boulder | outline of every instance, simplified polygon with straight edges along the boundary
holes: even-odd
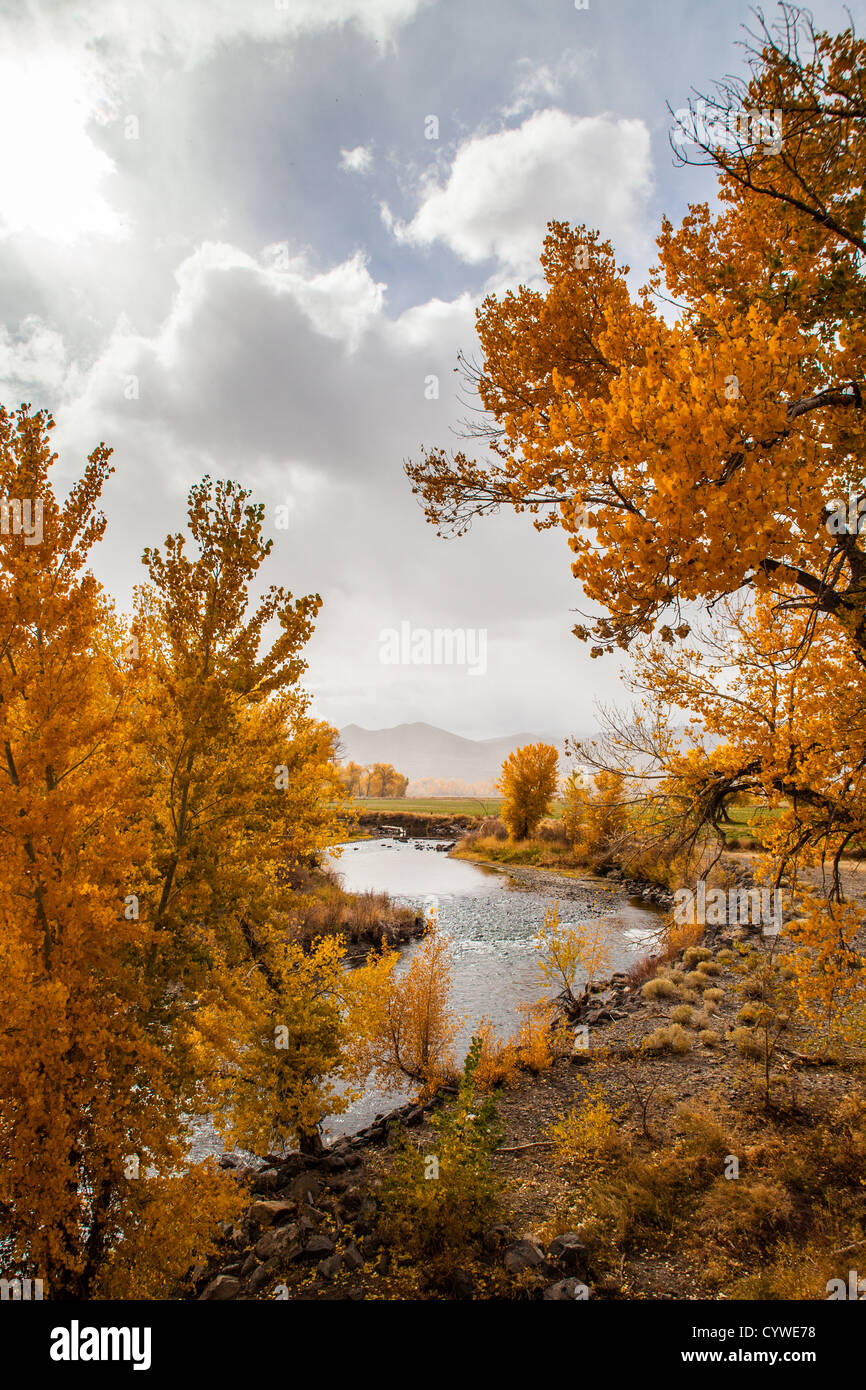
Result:
[[[343,1262],[348,1269],[355,1271],[361,1268],[364,1263],[364,1259],[356,1244],[352,1241],[345,1249],[343,1253]]]
[[[295,1203],[281,1200],[260,1200],[251,1204],[246,1213],[246,1219],[251,1226],[257,1229],[264,1229],[288,1218],[295,1211]]]
[[[289,1190],[291,1196],[296,1202],[312,1204],[323,1188],[322,1178],[317,1174],[312,1172],[304,1172],[292,1181]]]
[[[542,1264],[544,1258],[542,1249],[535,1241],[528,1239],[522,1239],[509,1246],[504,1252],[503,1261],[506,1270],[513,1275],[526,1269],[537,1268]]]
[[[268,1260],[278,1255],[284,1259],[294,1257],[294,1253],[300,1253],[302,1247],[299,1238],[299,1230],[298,1225],[294,1223],[286,1226],[275,1227],[269,1230],[260,1238],[255,1247],[255,1254],[259,1260]]]
[[[340,1271],[342,1266],[342,1257],[337,1251],[335,1253],[319,1261],[317,1268],[317,1273],[326,1279],[331,1280],[336,1278]]]
[[[571,1277],[557,1282],[545,1288],[542,1294],[542,1299],[549,1301],[572,1301],[576,1299],[586,1299],[588,1292],[586,1285],[575,1278]]]
[[[272,1192],[278,1189],[282,1182],[279,1172],[273,1168],[261,1170],[254,1178],[251,1185],[254,1192],[259,1193],[263,1193]]]
[[[305,1256],[320,1258],[332,1255],[335,1251],[334,1241],[328,1236],[322,1233],[315,1233],[308,1238],[303,1247],[303,1252]]]
[[[233,1276],[219,1275],[209,1283],[199,1297],[199,1301],[223,1301],[236,1298],[241,1288],[239,1279]]]
[[[549,1259],[553,1261],[568,1273],[584,1278],[588,1277],[588,1257],[586,1247],[574,1232],[566,1232],[556,1237],[549,1245],[547,1252]]]
[[[276,1258],[272,1258],[259,1266],[253,1273],[249,1281],[249,1290],[253,1293],[259,1292],[269,1281],[277,1273],[279,1262]]]

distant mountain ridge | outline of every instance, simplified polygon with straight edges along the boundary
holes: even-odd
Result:
[[[430,778],[459,780],[469,784],[490,782],[498,777],[503,760],[513,749],[528,743],[546,742],[554,744],[563,756],[565,736],[540,733],[524,733],[481,740],[469,739],[423,722],[419,722],[370,731],[352,723],[340,730],[343,762],[353,761],[365,765],[377,762],[390,763],[411,781]]]

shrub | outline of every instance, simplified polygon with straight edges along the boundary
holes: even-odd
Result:
[[[486,1018],[481,1020],[476,1029],[476,1035],[480,1042],[479,1058],[475,1078],[478,1089],[483,1092],[489,1092],[497,1086],[508,1083],[516,1076],[519,1066],[516,1042],[511,1038],[503,1040],[497,1036],[491,1022]]]
[[[642,997],[649,1000],[679,998],[679,988],[669,980],[661,976],[646,982],[641,991]]]
[[[709,986],[709,979],[701,971],[696,970],[688,972],[684,979],[684,986],[689,989],[702,991]]]
[[[705,1030],[710,1028],[712,1024],[712,1018],[710,1014],[705,1008],[694,1013],[692,1020],[692,1027],[698,1030]]]
[[[483,838],[492,838],[498,840],[503,840],[507,839],[508,832],[502,820],[498,817],[488,817],[481,821],[478,831],[479,836]]]
[[[692,945],[683,954],[683,962],[686,967],[690,969],[694,968],[701,962],[711,958],[712,952],[706,948],[696,945]]]
[[[700,1210],[700,1236],[709,1235],[726,1248],[746,1252],[762,1248],[768,1237],[780,1232],[790,1225],[794,1212],[794,1205],[787,1189],[777,1182],[740,1180],[735,1183],[720,1178],[705,1195]]]
[[[653,978],[658,970],[658,958],[654,956],[645,956],[633,963],[626,972],[629,985],[633,989]]]
[[[541,821],[536,832],[536,837],[543,842],[557,843],[566,846],[569,842],[565,826],[562,820],[546,819]]]
[[[719,988],[712,988],[704,991],[703,998],[705,1006],[707,1002],[717,1005],[721,1003],[724,998],[724,991]]]
[[[721,968],[714,960],[708,959],[704,959],[698,963],[697,968],[701,973],[711,976],[715,976],[721,974]]]
[[[758,1022],[761,1011],[761,1006],[754,1002],[747,1002],[738,1012],[736,1017],[739,1022],[747,1026],[751,1026]]]
[[[712,1029],[702,1029],[698,1034],[698,1040],[702,1045],[712,1047],[721,1046],[722,1040],[721,1035]]]
[[[691,1049],[692,1043],[690,1036],[679,1024],[675,1023],[670,1026],[657,1029],[645,1038],[642,1045],[648,1051],[664,1051],[676,1053],[685,1053]]]
[[[734,952],[727,948],[723,948],[717,952],[716,958],[718,962],[724,965],[729,965],[734,964],[736,960],[736,956]]]
[[[747,1027],[738,1027],[729,1033],[729,1039],[734,1043],[741,1055],[757,1060],[763,1056],[763,1049],[759,1040],[756,1036],[753,1028]]]
[[[478,1098],[476,1080],[481,1053],[481,1040],[475,1037],[467,1055],[456,1101],[432,1117],[433,1151],[427,1154],[402,1135],[389,1173],[382,1187],[382,1231],[395,1239],[402,1250],[432,1266],[434,1273],[453,1266],[496,1216],[500,1186],[489,1163],[502,1135],[493,1097]]]
[[[519,1064],[534,1072],[539,1072],[547,1069],[553,1064],[552,1035],[552,1027],[554,1012],[549,1003],[542,1001],[536,1004],[520,1006],[521,1024],[514,1041]]]
[[[559,1161],[572,1164],[617,1153],[623,1148],[615,1123],[622,1111],[611,1108],[599,1087],[585,1084],[585,1089],[582,1104],[561,1115],[545,1132],[553,1140],[555,1155]]]
[[[687,1026],[691,1024],[694,1016],[694,1010],[690,1005],[680,1004],[671,1010],[670,1015],[672,1022]]]
[[[739,990],[745,996],[755,998],[760,998],[764,991],[764,986],[760,980],[752,976],[745,976],[739,983]]]

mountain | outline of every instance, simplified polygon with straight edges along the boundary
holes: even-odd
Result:
[[[563,753],[563,736],[525,733],[482,740],[468,739],[426,723],[418,722],[377,730],[370,730],[351,724],[340,730],[343,762],[353,761],[363,765],[379,762],[391,763],[399,772],[413,780],[428,778],[458,779],[468,784],[487,782],[497,779],[504,758],[516,748],[527,743],[546,742],[555,744]]]

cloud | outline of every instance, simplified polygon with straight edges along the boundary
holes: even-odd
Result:
[[[503,110],[503,116],[514,117],[561,100],[567,93],[569,85],[579,79],[585,79],[592,60],[595,56],[591,50],[580,51],[566,50],[556,62],[551,64],[533,63],[529,58],[521,58],[516,62],[517,77],[512,100]]]
[[[191,66],[228,45],[244,39],[274,42],[294,39],[304,34],[355,25],[374,42],[385,43],[434,0],[241,0],[148,0],[148,4],[118,5],[116,0],[43,0],[32,8],[31,15],[15,15],[14,34],[44,42],[46,36],[69,52],[97,40],[102,49],[124,54],[129,61],[137,64],[154,55],[164,64],[169,56]]]
[[[4,325],[0,325],[0,400],[7,404],[16,405],[23,395],[34,394],[37,405],[48,392],[56,393],[61,389],[67,372],[67,355],[62,336],[34,315],[29,315],[20,324],[17,334],[12,335]]]
[[[344,171],[364,174],[369,173],[373,166],[373,161],[371,148],[366,146],[358,146],[351,150],[341,149],[340,166]]]
[[[501,271],[526,277],[535,274],[547,222],[553,218],[587,223],[621,244],[641,236],[641,217],[652,187],[649,132],[644,121],[603,116],[581,117],[553,108],[535,113],[516,128],[470,138],[459,147],[444,185],[434,178],[423,189],[418,210],[408,223],[397,222],[383,209],[383,219],[401,242],[424,246],[442,242],[466,262],[477,264],[496,257]]]
[[[0,63],[0,235],[28,232],[65,244],[93,234],[115,238],[125,235],[125,224],[103,195],[102,184],[115,168],[111,160],[93,141],[87,131],[99,108],[99,89],[91,74],[68,64],[55,55],[28,56],[5,54]]]

